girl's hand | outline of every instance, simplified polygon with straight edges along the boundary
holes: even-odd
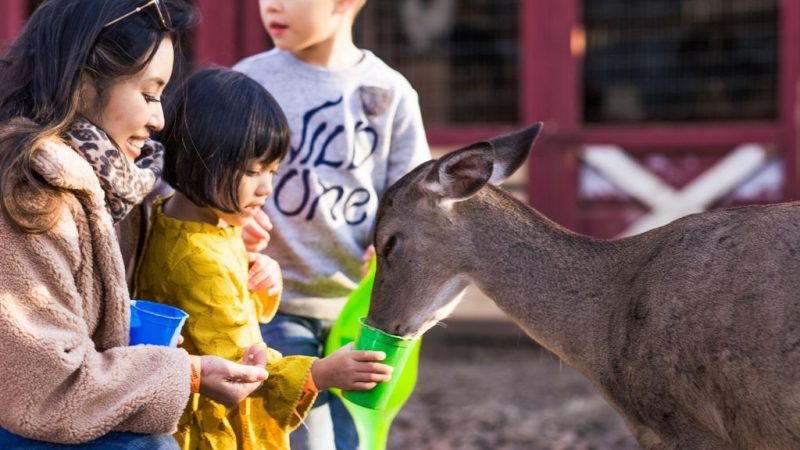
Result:
[[[280,291],[281,287],[281,274],[279,264],[273,259],[265,255],[258,253],[248,253],[250,265],[248,276],[248,289],[252,292],[257,292],[265,289],[269,296],[277,295]]]
[[[259,210],[257,214],[243,227],[242,236],[245,246],[249,252],[259,252],[268,246],[270,238],[269,232],[272,230],[273,226],[268,216],[263,210]]]
[[[369,272],[371,260],[375,257],[376,253],[375,246],[371,245],[367,247],[366,252],[362,255],[362,259],[363,265],[362,264],[361,275],[363,279]]]
[[[376,362],[385,359],[384,352],[372,351],[352,350],[352,342],[325,358],[317,360],[313,365],[311,371],[314,382],[320,391],[335,387],[344,390],[368,390],[374,388],[378,382],[388,381],[391,377],[393,367]]]
[[[266,366],[268,355],[267,351],[264,345],[257,345],[252,345],[246,349],[242,357],[241,364],[245,365],[258,367],[265,368]]]

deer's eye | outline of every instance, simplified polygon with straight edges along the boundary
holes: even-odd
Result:
[[[393,251],[397,244],[398,240],[398,236],[396,234],[391,236],[390,237],[386,242],[384,245],[382,250],[382,254],[384,257],[388,257],[391,252]]]

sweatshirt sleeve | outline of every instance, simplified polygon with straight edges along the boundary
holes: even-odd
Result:
[[[429,160],[431,156],[423,124],[417,93],[410,86],[406,86],[399,91],[403,93],[399,99],[397,111],[393,123],[390,148],[386,187],[390,186],[421,163]]]
[[[33,439],[69,444],[87,442],[112,431],[127,431],[148,434],[166,434],[174,431],[189,396],[189,361],[185,350],[151,346],[119,346],[100,351],[92,339],[89,318],[99,316],[101,321],[117,321],[116,326],[126,327],[127,316],[111,317],[89,298],[83,298],[80,292],[89,292],[94,297],[110,294],[95,292],[103,287],[98,283],[88,287],[90,277],[79,277],[81,266],[79,244],[68,235],[50,233],[31,235],[14,232],[6,221],[0,222],[0,252],[4,266],[0,273],[0,405],[0,426],[13,433]]]

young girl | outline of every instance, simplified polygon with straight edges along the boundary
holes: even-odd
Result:
[[[254,261],[253,269],[269,272],[278,266],[263,254],[249,257],[241,237],[241,227],[254,217],[272,191],[272,176],[289,147],[289,131],[283,113],[273,98],[261,85],[242,74],[225,69],[208,69],[191,77],[171,105],[162,138],[166,148],[164,178],[176,191],[173,196],[155,202],[148,235],[136,279],[138,297],[168,303],[190,313],[183,331],[184,346],[188,351],[214,354],[234,361],[240,360],[249,346],[262,343],[258,320],[272,315],[277,307],[278,294],[255,294],[248,289],[248,261]],[[288,433],[297,426],[315,399],[317,390],[335,387],[351,390],[371,389],[377,382],[388,380],[392,368],[376,362],[385,356],[379,352],[354,351],[347,348],[325,359],[297,356],[283,358],[278,352],[268,351],[267,366],[269,377],[264,385],[232,411],[208,398],[194,396],[181,419],[176,437],[183,449],[288,448]]]

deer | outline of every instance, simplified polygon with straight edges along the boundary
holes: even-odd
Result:
[[[583,374],[621,416],[642,449],[800,449],[800,202],[716,209],[692,215],[635,236],[604,240],[579,234],[563,228],[497,186],[523,164],[543,126],[540,122],[521,130],[464,147],[417,167],[386,190],[379,205],[374,236],[378,264],[366,324],[402,337],[418,337],[451,313],[465,288],[473,283],[534,341]]]

